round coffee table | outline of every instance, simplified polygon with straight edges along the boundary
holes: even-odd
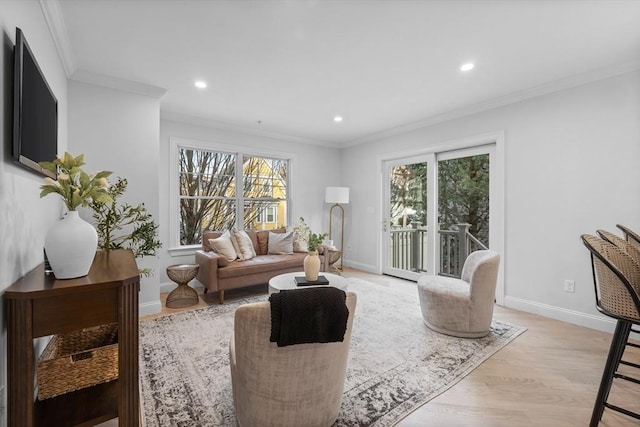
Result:
[[[197,291],[189,286],[188,283],[195,278],[199,270],[199,265],[195,264],[179,264],[166,267],[167,274],[170,279],[178,284],[177,288],[171,291],[167,297],[166,306],[170,308],[182,308],[197,304],[199,300]]]
[[[323,286],[332,286],[345,291],[347,290],[347,279],[344,278],[336,274],[324,272],[320,272],[319,276],[325,276],[329,282],[329,285],[296,286],[295,277],[304,277],[304,272],[294,272],[292,273],[287,273],[276,276],[269,280],[269,294],[275,293],[282,290],[301,289]]]

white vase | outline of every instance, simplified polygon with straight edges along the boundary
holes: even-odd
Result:
[[[308,281],[315,281],[318,279],[318,275],[320,270],[320,259],[317,251],[309,251],[303,262],[305,277]]]
[[[54,274],[57,279],[68,279],[80,277],[87,275],[93,261],[97,248],[98,237],[95,228],[89,223],[80,218],[77,211],[70,211],[64,218],[52,226],[45,237],[45,251]]]

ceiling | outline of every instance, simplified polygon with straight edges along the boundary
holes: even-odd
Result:
[[[521,1],[317,0],[280,1],[132,0],[58,0],[55,9],[59,18],[54,31],[65,67],[72,78],[98,74],[167,90],[161,97],[161,111],[165,116],[197,119],[214,125],[334,146],[350,145],[372,139],[395,129],[406,129],[534,94],[640,68],[640,1],[590,0]],[[459,70],[464,62],[475,62],[475,69],[466,73]],[[193,86],[196,79],[206,80],[208,86],[204,91]],[[340,124],[333,121],[335,114],[344,118]]]

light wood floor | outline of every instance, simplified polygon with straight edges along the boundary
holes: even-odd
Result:
[[[587,426],[604,366],[611,338],[610,334],[511,309],[496,307],[494,318],[526,327],[527,331],[489,359],[456,385],[418,409],[396,425],[400,427],[510,427],[529,426],[552,427]],[[616,380],[611,393],[611,402],[640,413],[640,386]],[[372,282],[388,284],[418,296],[415,283],[403,280],[346,269],[343,275],[347,277],[358,277]],[[606,409],[599,427],[640,426],[640,421]],[[167,294],[162,295],[163,311],[156,316],[217,304],[217,295],[209,293],[201,296],[199,304],[185,309],[170,309],[163,306]],[[250,294],[267,293],[267,285],[226,292],[225,299],[230,300]],[[625,359],[640,363],[640,350],[627,351]]]

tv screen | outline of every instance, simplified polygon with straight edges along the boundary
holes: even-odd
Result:
[[[58,124],[57,111],[57,100],[47,82],[21,30],[16,27],[16,43],[14,53],[14,100],[13,157],[18,163],[32,170],[55,179],[57,177],[39,166],[37,162],[54,160],[57,155],[57,128]]]

